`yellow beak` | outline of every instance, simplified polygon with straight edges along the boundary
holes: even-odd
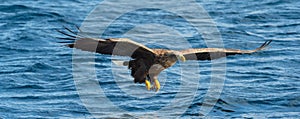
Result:
[[[179,55],[179,60],[183,62],[187,61],[186,60],[186,59],[183,55]]]

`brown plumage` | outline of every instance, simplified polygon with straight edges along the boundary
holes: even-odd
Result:
[[[230,55],[243,54],[250,54],[259,51],[263,49],[271,43],[271,40],[267,41],[258,48],[253,50],[224,49],[218,48],[208,48],[190,49],[179,51],[170,50],[164,49],[151,49],[143,45],[126,38],[113,38],[107,39],[91,38],[75,35],[77,34],[67,28],[64,28],[68,31],[74,35],[71,35],[61,31],[57,31],[69,37],[67,38],[59,38],[65,40],[71,40],[74,42],[66,46],[73,48],[80,49],[84,51],[96,52],[97,53],[110,55],[129,56],[133,59],[122,64],[126,66],[131,70],[131,74],[134,78],[134,83],[145,83],[148,90],[151,88],[150,83],[156,84],[152,87],[158,91],[160,87],[157,77],[161,71],[172,66],[179,60],[183,61],[188,60],[211,60],[216,59]]]

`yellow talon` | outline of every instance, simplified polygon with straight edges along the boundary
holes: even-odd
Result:
[[[151,86],[150,82],[147,80],[145,80],[145,83],[147,90],[150,90]]]
[[[155,80],[154,81],[156,89],[156,93],[160,88],[160,84],[158,80],[157,79]]]

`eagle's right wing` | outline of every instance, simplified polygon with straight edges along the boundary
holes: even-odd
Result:
[[[189,49],[181,51],[180,51],[184,56],[186,59],[187,60],[210,60],[217,59],[223,57],[229,56],[230,55],[245,54],[249,54],[262,50],[269,45],[272,41],[273,40],[268,40],[270,41],[267,41],[258,48],[257,48],[253,50],[247,50],[231,49],[213,48],[205,48],[193,49]]]

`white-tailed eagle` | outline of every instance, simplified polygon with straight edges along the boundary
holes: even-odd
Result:
[[[128,56],[132,58],[130,61],[122,63],[131,70],[131,74],[134,78],[134,83],[145,83],[147,90],[154,89],[157,91],[160,89],[160,84],[157,78],[161,71],[174,65],[178,60],[184,62],[187,60],[212,60],[231,55],[242,54],[250,54],[262,50],[272,42],[272,40],[267,41],[259,47],[253,50],[226,49],[218,48],[208,48],[188,49],[180,51],[171,50],[163,49],[151,49],[143,45],[126,38],[110,38],[108,39],[92,38],[79,35],[76,33],[65,27],[65,28],[69,33],[57,30],[68,38],[59,38],[65,40],[71,40],[73,43],[66,45],[71,48],[81,49],[79,50],[94,52],[102,54],[111,55]],[[81,30],[77,27],[79,31]]]

